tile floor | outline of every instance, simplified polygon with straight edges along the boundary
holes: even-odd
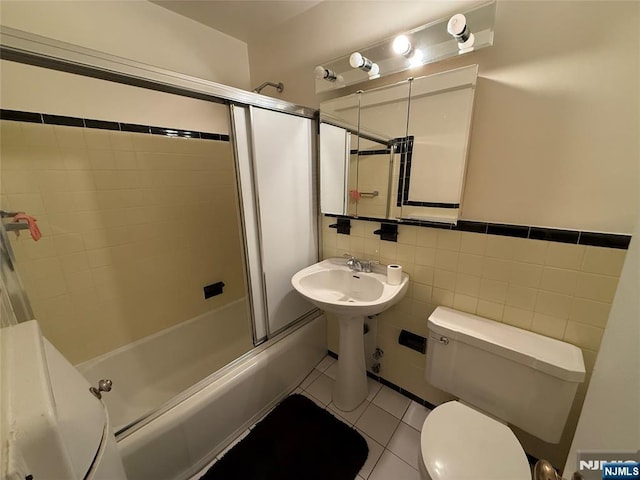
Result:
[[[366,440],[369,447],[369,456],[355,480],[420,480],[417,466],[420,429],[430,410],[372,379],[368,379],[369,394],[365,402],[352,412],[341,412],[332,402],[332,389],[337,370],[337,361],[327,355],[305,379],[293,393],[299,393],[308,397],[322,408],[327,410],[351,426],[355,427]],[[249,433],[248,429],[220,454],[218,459]],[[211,464],[199,474],[204,474]]]

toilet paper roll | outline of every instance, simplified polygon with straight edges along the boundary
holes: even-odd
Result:
[[[402,265],[396,265],[392,264],[387,266],[387,283],[391,285],[399,285],[402,280]]]

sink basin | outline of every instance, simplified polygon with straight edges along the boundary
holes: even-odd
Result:
[[[386,280],[386,273],[368,273],[352,271],[347,267],[345,258],[331,258],[315,264],[300,271],[293,276],[291,281],[294,288],[307,299],[319,308],[338,315],[340,327],[340,336],[338,370],[332,396],[333,402],[337,408],[343,411],[352,411],[366,399],[368,393],[363,330],[365,317],[380,313],[401,300],[408,288],[409,277],[404,273],[400,285],[389,285]]]
[[[339,315],[356,316],[367,316],[380,313],[399,301],[407,291],[408,285],[408,275],[404,274],[400,285],[391,285],[386,282],[386,274],[374,272],[368,273],[352,271],[346,265],[345,259],[333,258],[312,265],[296,273],[292,278],[292,285],[301,294],[320,309]]]

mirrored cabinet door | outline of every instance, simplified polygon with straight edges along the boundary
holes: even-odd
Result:
[[[477,73],[477,65],[466,67],[410,81],[411,87],[407,137],[400,165],[401,179],[399,183],[402,211],[394,213],[397,218],[456,223],[459,215],[463,192]]]

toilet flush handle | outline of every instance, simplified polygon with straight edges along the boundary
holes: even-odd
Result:
[[[438,340],[440,344],[447,345],[449,344],[449,340],[448,338],[444,336],[440,336]]]

